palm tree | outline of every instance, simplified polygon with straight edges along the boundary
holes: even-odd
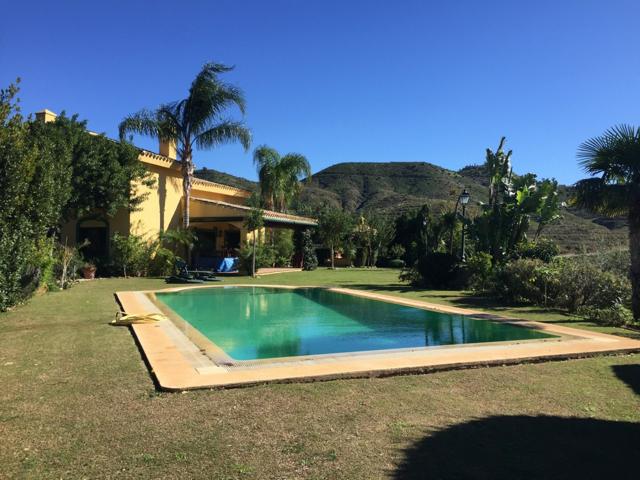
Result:
[[[228,119],[223,116],[228,108],[236,106],[243,115],[245,111],[245,101],[243,93],[235,86],[222,82],[218,75],[231,71],[234,67],[213,63],[206,63],[191,84],[188,97],[181,100],[163,104],[153,111],[145,109],[125,118],[119,125],[120,137],[123,141],[127,133],[134,133],[156,137],[163,141],[172,142],[176,145],[182,171],[184,200],[183,207],[183,228],[189,228],[189,208],[194,169],[193,156],[193,148],[210,149],[219,145],[239,141],[246,151],[250,148],[251,134],[243,122]]]
[[[629,244],[631,257],[632,305],[633,316],[636,321],[640,320],[640,128],[627,125],[618,125],[608,130],[602,135],[588,140],[579,147],[578,157],[584,170],[595,177],[580,180],[575,185],[574,201],[576,205],[608,216],[627,215],[629,226]]]
[[[282,156],[274,149],[263,144],[254,151],[254,162],[257,167],[263,204],[267,208],[285,211],[288,204],[299,194],[301,187],[300,179],[304,177],[309,178],[311,174],[311,169],[308,160],[302,154],[290,153]]]

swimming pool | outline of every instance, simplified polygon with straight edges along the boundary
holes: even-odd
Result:
[[[492,342],[535,340],[558,337],[541,331],[504,322],[475,318],[465,315],[444,313],[342,293],[322,288],[235,287],[193,289],[156,293],[157,299],[220,349],[232,359],[238,361],[259,360],[313,355],[332,354]]]

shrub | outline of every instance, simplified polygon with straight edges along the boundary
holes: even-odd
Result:
[[[619,305],[628,305],[630,301],[631,287],[628,278],[601,270],[591,261],[580,258],[571,259],[557,259],[548,264],[536,259],[522,259],[514,260],[498,268],[494,278],[493,293],[500,298],[514,302],[522,302],[559,307],[574,312],[583,307],[590,307],[598,309],[607,309]]]
[[[437,289],[454,288],[460,286],[460,274],[462,273],[456,257],[447,253],[435,252],[421,257],[412,268],[405,271],[401,274],[401,279],[424,287]]]
[[[471,288],[477,291],[487,291],[491,289],[493,277],[493,273],[492,258],[490,254],[485,252],[476,252],[467,259],[467,266],[469,278],[469,284]]]
[[[582,306],[590,306],[598,308],[608,308],[617,304],[626,304],[630,302],[631,290],[630,281],[626,278],[616,274],[600,270],[592,261],[579,258],[555,261],[555,267],[557,271],[556,290],[553,295],[555,305],[566,308],[570,311],[575,311]]]
[[[552,261],[559,253],[559,249],[555,242],[547,239],[541,239],[534,242],[524,242],[519,245],[514,256],[517,258],[539,259],[547,263]]]
[[[281,229],[276,229],[274,232],[273,250],[274,254],[274,265],[277,267],[287,267],[291,265],[291,259],[294,253],[293,233],[291,230]]]
[[[126,236],[119,233],[115,233],[112,238],[112,258],[115,265],[118,266],[125,277],[129,275],[140,276],[145,275],[147,271],[150,257],[149,245],[140,237],[132,234]]]
[[[586,255],[581,257],[583,260],[593,264],[601,270],[613,273],[622,277],[628,277],[630,270],[630,254],[629,250],[619,250],[600,253],[593,255]]]
[[[627,308],[620,304],[616,304],[607,308],[589,307],[585,307],[585,306],[578,308],[578,314],[582,316],[585,320],[604,325],[621,326],[631,323],[633,320],[632,312]]]
[[[404,246],[399,244],[394,244],[389,248],[388,252],[388,256],[393,259],[399,259],[403,258],[406,252],[406,250]]]
[[[540,268],[544,264],[541,260],[527,259],[515,260],[497,268],[495,275],[495,282],[493,286],[493,291],[496,296],[510,302],[523,302],[541,304],[544,300],[544,289],[542,280],[540,274]]]
[[[174,274],[176,269],[175,265],[177,260],[180,258],[176,253],[168,248],[162,247],[158,247],[153,254],[152,258],[149,259],[147,275],[152,276],[166,276]]]
[[[405,264],[404,260],[403,260],[399,258],[394,258],[396,259],[389,260],[385,265],[389,268],[399,269],[404,268]]]
[[[269,267],[273,266],[275,256],[273,247],[265,244],[258,244],[256,246],[256,269]],[[239,255],[239,269],[242,273],[250,275],[252,271],[253,244],[244,244],[240,250]]]
[[[78,280],[78,272],[84,262],[83,258],[80,251],[87,243],[84,243],[78,247],[58,244],[55,249],[55,274],[57,282],[60,288],[64,289],[68,288]]]

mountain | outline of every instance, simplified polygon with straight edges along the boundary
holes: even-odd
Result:
[[[479,212],[478,202],[488,201],[488,179],[482,166],[474,165],[465,167],[458,171],[453,171],[425,162],[404,162],[370,163],[338,163],[316,173],[306,182],[299,200],[299,204],[311,209],[327,204],[354,212],[369,210],[396,216],[406,211],[418,208],[428,203],[435,212],[452,210],[461,191],[466,188],[472,196],[467,212],[472,216]],[[555,240],[563,252],[591,252],[626,247],[628,243],[628,233],[625,218],[605,218],[586,211],[573,208],[563,208],[562,213],[563,218],[555,224],[547,226],[542,236]],[[215,170],[203,168],[195,172],[196,177],[254,191],[259,185],[255,182]],[[569,199],[570,187],[561,185],[558,190],[562,200]]]
[[[488,180],[482,166],[468,166],[456,172],[426,162],[391,162],[387,163],[343,163],[334,165],[314,174],[301,195],[300,204],[313,206],[325,203],[353,211],[371,210],[395,215],[428,204],[436,211],[453,210],[458,196],[465,187],[472,197],[468,211],[471,217],[479,211],[478,202],[486,202],[488,198]],[[620,218],[612,219],[596,216],[587,211],[571,208],[563,208],[562,219],[555,224],[547,226],[543,235],[556,241],[563,252],[591,252],[603,249],[621,248],[627,245],[627,230],[625,220]],[[566,200],[570,193],[570,187],[560,185],[559,190],[562,200]]]
[[[216,170],[204,167],[194,172],[194,176],[201,179],[252,191],[256,190],[258,187],[258,183],[247,179]]]

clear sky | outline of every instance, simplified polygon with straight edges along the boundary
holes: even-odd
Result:
[[[315,172],[334,163],[350,161],[426,161],[454,169],[483,161],[485,147],[495,148],[501,135],[506,135],[517,172],[531,171],[569,184],[582,176],[574,158],[578,144],[617,123],[640,124],[640,0],[432,1],[268,0],[244,1],[32,1],[3,1],[0,28],[0,85],[5,86],[17,76],[22,77],[22,107],[25,114],[44,108],[78,114],[95,130],[116,138],[118,122],[128,113],[184,97],[195,74],[207,60],[237,65],[227,79],[245,90],[248,106],[246,121],[254,133],[254,146],[265,143],[281,151],[305,153]],[[255,179],[251,155],[235,145],[196,154],[196,164]],[[157,142],[138,138],[135,143],[156,151]]]

